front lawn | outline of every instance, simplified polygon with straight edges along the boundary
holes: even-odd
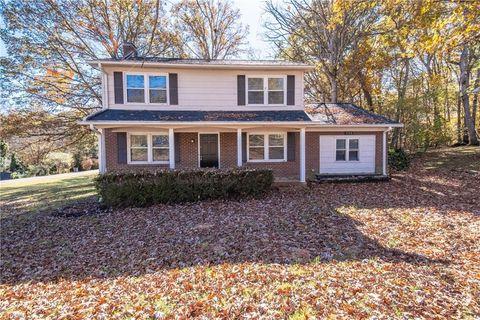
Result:
[[[24,220],[21,213],[11,214],[1,219],[0,317],[68,319],[85,318],[145,319],[160,318],[294,319],[329,318],[461,318],[472,319],[480,317],[480,209],[478,198],[480,191],[480,152],[478,148],[457,148],[431,152],[414,160],[409,171],[394,175],[391,182],[317,185],[311,188],[295,187],[273,191],[267,198],[241,201],[216,201],[169,206],[161,205],[145,209],[126,209],[98,213],[95,202],[85,202],[85,215],[70,218],[46,211]]]
[[[78,200],[83,200],[96,194],[92,179],[98,174],[97,170],[66,174],[54,175],[21,179],[8,180],[0,182],[0,206],[3,208],[1,214],[16,213],[24,211],[36,212],[50,208],[55,208],[70,202]]]

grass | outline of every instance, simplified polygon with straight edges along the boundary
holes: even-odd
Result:
[[[70,202],[84,199],[94,196],[96,193],[93,183],[93,179],[96,175],[98,171],[87,171],[78,174],[40,177],[40,178],[31,179],[31,178],[6,181],[0,184],[0,206],[9,210],[2,210],[2,216],[6,211],[13,212],[24,211],[31,213],[62,206]]]

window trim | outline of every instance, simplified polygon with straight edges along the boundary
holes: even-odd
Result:
[[[160,131],[162,132],[127,132],[127,164],[133,164],[131,165],[142,164],[169,164],[171,158],[170,151],[169,154],[169,161],[153,161],[153,140],[152,136],[157,135],[164,135],[169,136],[168,132]],[[147,161],[131,161],[131,135],[147,135]],[[169,143],[170,145],[170,140]]]
[[[287,75],[282,74],[280,75],[257,75],[251,74],[253,75],[246,75],[245,90],[246,106],[273,106],[271,107],[280,106],[287,106],[286,98],[287,100]],[[283,78],[283,104],[268,104],[268,78]],[[249,103],[248,95],[249,91],[261,91],[259,90],[248,90],[248,80],[251,78],[263,78],[263,83],[264,89],[263,87],[264,99],[263,104],[253,104]],[[271,90],[274,91],[281,91],[279,90]]]
[[[124,86],[123,91],[125,104],[130,105],[150,105],[157,106],[170,105],[169,88],[169,73],[145,72],[123,72],[123,76]],[[127,79],[127,75],[140,75],[144,77],[144,103],[134,102],[128,102],[127,91],[128,86]],[[150,95],[149,76],[166,76],[166,96],[167,100],[166,103],[150,103]]]
[[[356,137],[355,138],[343,137],[336,137],[334,146],[335,144],[334,152],[335,162],[359,162],[360,160],[360,138]],[[350,140],[358,140],[358,148],[354,149],[351,150],[353,151],[357,151],[358,153],[358,159],[356,160],[350,160],[350,154],[349,156],[350,148]],[[337,160],[336,157],[336,152],[338,151],[342,151],[344,150],[345,152],[345,160]],[[345,149],[337,149],[337,141],[340,140],[345,140]]]
[[[286,132],[247,132],[247,162],[254,163],[259,163],[280,162],[287,162],[287,136]],[[283,146],[284,150],[283,155],[283,159],[269,159],[269,141],[268,136],[277,134],[283,135]],[[264,159],[250,159],[250,141],[249,137],[252,135],[264,135],[264,147],[263,145],[264,153]]]

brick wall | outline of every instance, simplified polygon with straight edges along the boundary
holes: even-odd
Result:
[[[299,179],[299,135],[298,131],[295,135],[295,160],[283,162],[263,163],[248,162],[243,164],[244,167],[269,169],[273,170],[275,176],[292,179]],[[176,168],[184,169],[198,167],[198,133],[180,133],[176,136],[180,141],[180,161],[175,164]],[[343,135],[345,132],[306,132],[306,174],[307,178],[319,172],[319,135]],[[116,133],[109,129],[105,129],[106,155],[106,166],[107,170],[111,170],[129,168],[136,168],[140,169],[151,168],[168,168],[168,165],[153,164],[149,165],[118,164],[117,157],[117,148]],[[236,133],[220,133],[220,168],[232,168],[236,167],[237,152],[237,138]],[[370,135],[374,134],[376,137],[376,162],[375,166],[377,175],[383,173],[383,139],[382,132],[353,132],[354,135]]]
[[[233,168],[237,166],[237,132],[233,133],[220,133],[220,168]]]

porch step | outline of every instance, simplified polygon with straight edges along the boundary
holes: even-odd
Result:
[[[384,175],[316,175],[316,180],[312,181],[315,183],[337,183],[358,182],[372,182],[389,181],[391,177]]]

